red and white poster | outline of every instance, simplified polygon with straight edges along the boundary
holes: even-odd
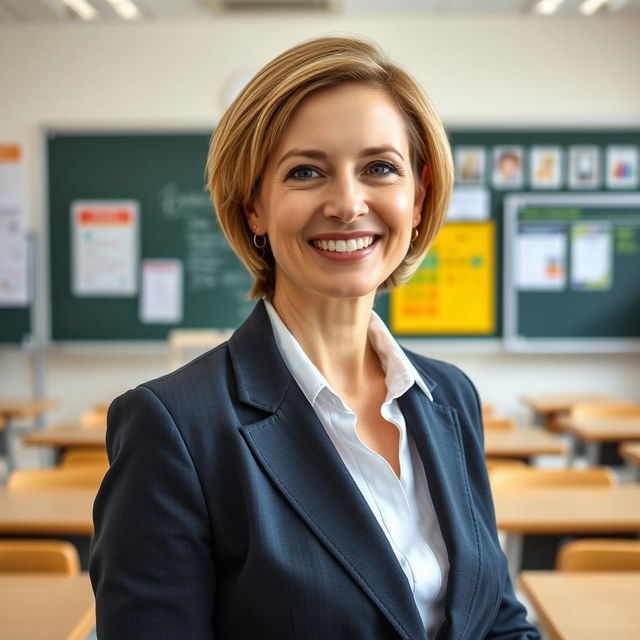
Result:
[[[71,206],[72,248],[72,291],[75,296],[134,296],[137,292],[137,269],[139,257],[139,204],[135,201],[74,201]]]

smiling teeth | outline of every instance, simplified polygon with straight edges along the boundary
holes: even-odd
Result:
[[[324,251],[339,252],[351,252],[365,248],[371,245],[374,240],[374,236],[368,236],[355,239],[343,240],[313,240],[312,242],[313,246]]]

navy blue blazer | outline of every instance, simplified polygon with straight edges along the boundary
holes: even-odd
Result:
[[[315,414],[279,354],[262,301],[230,340],[175,372],[131,390],[115,400],[108,413],[107,446],[110,464],[94,506],[95,533],[89,569],[97,601],[98,640],[350,640],[425,639],[425,632],[408,583],[385,536]],[[421,455],[450,562],[444,621],[437,640],[532,640],[540,636],[525,620],[525,611],[515,599],[497,538],[492,502],[484,461],[480,408],[476,391],[466,376],[452,365],[407,353],[435,397],[432,403],[415,386],[398,399],[409,430]]]

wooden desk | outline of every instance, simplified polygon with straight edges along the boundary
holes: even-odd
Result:
[[[586,393],[550,393],[528,394],[520,396],[520,400],[532,409],[534,413],[541,417],[543,426],[548,429],[556,432],[561,430],[557,424],[557,420],[560,416],[568,414],[574,405],[582,403],[591,403],[613,401],[610,397],[600,393],[584,392]]]
[[[640,589],[640,572],[523,572],[520,577],[520,586],[538,614],[541,624],[552,640],[601,640],[606,637],[618,640],[634,640],[640,637],[640,617],[637,612]]]
[[[5,430],[0,429],[0,438],[4,438],[6,449],[8,472],[16,468],[16,458],[11,441],[12,429],[14,420],[19,419],[32,418],[58,405],[58,401],[54,399],[32,399],[0,398],[0,422],[5,421]],[[3,448],[0,443],[0,450]]]
[[[95,489],[78,488],[16,492],[9,492],[5,487],[0,487],[0,535],[48,535],[91,536],[93,532],[92,509],[96,493]]]
[[[1,573],[0,578],[0,634],[3,640],[83,640],[91,631],[95,625],[95,614],[94,599],[88,574],[69,576],[50,574],[19,574]]]
[[[539,455],[563,455],[566,451],[565,445],[554,436],[538,428],[516,427],[508,430],[490,429],[485,430],[484,439],[485,456],[493,458],[504,457],[525,459],[529,461],[531,457]]]
[[[88,427],[72,424],[60,424],[44,430],[34,432],[23,438],[23,443],[27,445],[48,446],[55,450],[56,456],[55,456],[58,461],[65,449],[72,447],[86,447],[90,448],[105,447],[105,437],[106,429],[97,427]]]
[[[626,484],[608,488],[577,488],[555,487],[532,489],[495,489],[493,493],[498,529],[506,533],[506,552],[512,579],[518,574],[521,566],[523,539],[524,535],[613,534],[620,533],[635,534],[640,532],[640,484]]]
[[[635,475],[635,479],[640,483],[640,442],[623,442],[619,448],[619,453],[622,458],[626,460],[629,468],[629,475],[632,479]]]
[[[558,422],[564,430],[572,434],[574,438],[584,441],[586,449],[587,460],[590,465],[596,465],[600,463],[601,448],[604,443],[619,443],[626,440],[640,439],[640,415],[635,416],[615,416],[591,418],[581,418],[566,416],[559,418]],[[575,457],[574,452],[576,447],[574,442],[568,464],[573,464]]]

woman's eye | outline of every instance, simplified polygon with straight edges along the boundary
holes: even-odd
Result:
[[[369,171],[371,175],[378,176],[385,176],[393,173],[397,173],[397,168],[393,165],[389,163],[383,162],[378,162],[373,164],[369,167]]]
[[[319,172],[312,167],[301,166],[303,167],[297,167],[290,171],[287,177],[304,180],[319,177]]]

